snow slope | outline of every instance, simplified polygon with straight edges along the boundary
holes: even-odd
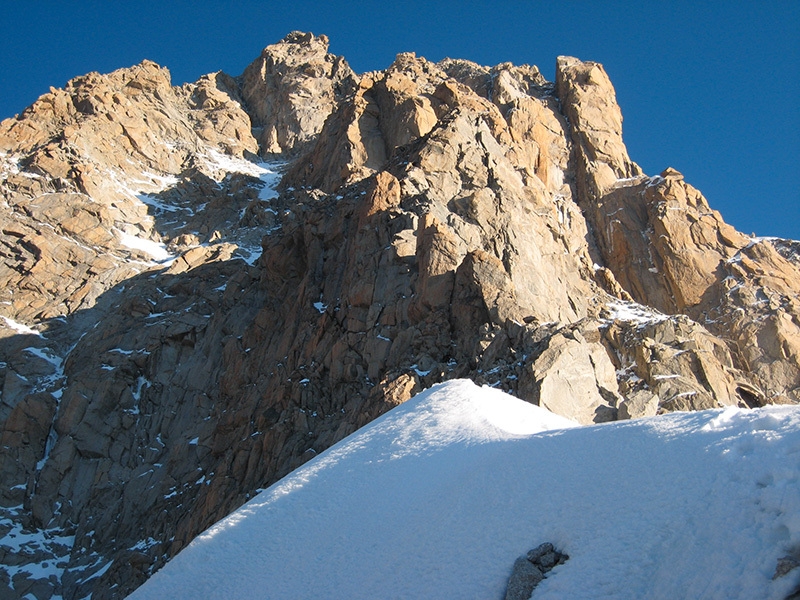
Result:
[[[479,388],[468,381],[451,381],[427,390],[326,451],[205,532],[130,597],[137,600],[162,598],[379,599],[469,598],[502,599],[514,559],[546,540],[571,556],[536,588],[533,598],[784,598],[800,580],[800,568],[772,581],[778,559],[800,549],[800,409],[793,407],[677,413],[648,419],[582,427],[490,388]]]

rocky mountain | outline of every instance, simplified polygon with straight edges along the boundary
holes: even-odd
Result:
[[[294,32],[265,50],[238,78],[219,72],[173,87],[167,70],[149,61],[105,75],[90,73],[44,95],[20,115],[0,123],[0,432],[3,450],[0,456],[0,597],[123,598],[207,527],[313,456],[426,387],[452,378],[471,378],[583,423],[649,416],[669,411],[800,402],[800,242],[750,238],[734,230],[674,168],[649,177],[627,156],[614,89],[601,64],[559,57],[555,82],[547,82],[535,66],[485,66],[451,58],[435,64],[406,52],[384,71],[356,75],[343,58],[329,54],[327,37]]]

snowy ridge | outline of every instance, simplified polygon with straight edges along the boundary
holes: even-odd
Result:
[[[495,390],[460,380],[437,385],[390,412],[317,457],[202,534],[130,598],[395,598],[502,598],[513,560],[541,542],[551,541],[571,556],[536,588],[535,598],[784,598],[800,580],[800,568],[773,581],[777,560],[800,547],[800,409],[789,407],[676,414],[584,428]]]
[[[788,260],[793,261],[797,261],[800,247],[800,241],[770,236],[762,237],[751,237],[749,243],[734,254],[731,258],[727,260],[727,264],[739,263],[742,259],[742,252],[747,250],[758,244],[766,243],[771,245]]]

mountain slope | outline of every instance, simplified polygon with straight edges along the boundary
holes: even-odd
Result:
[[[534,598],[783,598],[800,579],[800,571],[772,580],[778,561],[800,542],[800,454],[800,410],[796,408],[729,409],[578,428],[552,414],[491,389],[460,380],[434,386],[334,446],[270,488],[201,535],[133,595],[133,599],[158,598],[502,598],[514,559],[546,540],[570,556],[537,586]]]
[[[0,529],[10,537],[0,545],[0,590],[11,597],[116,598],[135,589],[203,531],[265,488],[370,421],[436,383],[459,377],[488,384],[584,424],[727,406],[755,407],[800,401],[800,255],[796,241],[748,238],[735,232],[674,169],[649,177],[627,156],[614,89],[600,64],[559,58],[556,81],[548,83],[534,65],[487,67],[451,58],[436,64],[407,52],[383,71],[355,75],[343,58],[328,53],[327,37],[295,32],[263,51],[239,78],[216,72],[179,88],[171,86],[167,69],[148,62],[105,75],[89,74],[43,96],[19,117],[0,122],[0,440]]]

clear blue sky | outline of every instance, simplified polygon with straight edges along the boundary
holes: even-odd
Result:
[[[800,238],[800,0],[656,2],[499,1],[395,2],[222,1],[57,1],[16,2],[2,0],[0,32],[0,119],[20,112],[51,86],[62,87],[69,78],[91,71],[107,72],[148,58],[170,68],[174,84],[197,80],[200,75],[220,69],[237,76],[268,45],[294,29],[329,35],[332,52],[344,55],[357,72],[386,68],[398,52],[412,51],[435,62],[447,56],[492,65],[506,61],[535,64],[552,79],[556,56],[566,54],[603,63],[615,86],[624,116],[624,135],[631,157],[652,175],[671,165],[684,173],[726,220],[745,233]]]

